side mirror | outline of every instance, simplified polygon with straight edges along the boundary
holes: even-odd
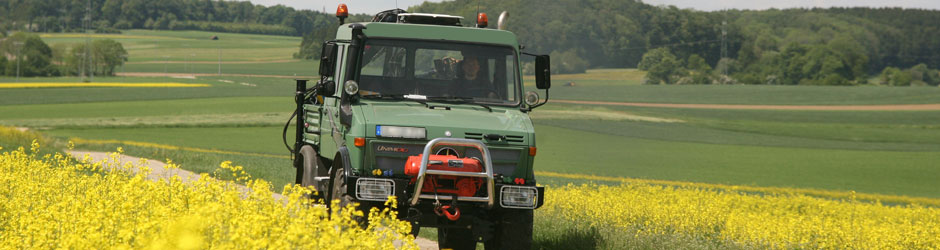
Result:
[[[319,75],[323,77],[330,77],[334,75],[336,59],[337,50],[337,46],[334,42],[328,41],[323,44],[321,51],[320,63],[319,68]]]
[[[549,55],[539,55],[534,59],[536,59],[535,64],[536,62],[535,69],[536,85],[538,89],[549,89],[551,85],[550,72],[550,59]]]
[[[325,80],[318,83],[321,85],[318,93],[319,95],[328,96],[333,96],[335,95],[336,85],[334,81],[330,80]]]

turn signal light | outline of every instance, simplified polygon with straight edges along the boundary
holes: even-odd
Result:
[[[537,150],[537,148],[535,147],[529,147],[529,155],[532,156],[536,156]]]
[[[488,18],[486,14],[484,13],[479,13],[477,19],[477,27],[482,28],[483,28],[487,27],[488,23]]]
[[[339,17],[343,18],[348,17],[348,9],[346,5],[344,4],[339,4],[336,11],[336,16]]]
[[[354,140],[354,145],[358,147],[362,147],[365,146],[365,139],[361,137],[356,137]]]

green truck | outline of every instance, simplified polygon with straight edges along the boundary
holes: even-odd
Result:
[[[357,203],[366,211],[373,206],[380,206],[391,196],[396,196],[401,219],[412,222],[415,235],[421,227],[437,227],[440,248],[474,249],[478,242],[483,242],[487,249],[527,249],[531,247],[533,211],[542,205],[545,194],[542,187],[537,186],[533,168],[536,145],[534,128],[527,113],[546,102],[550,85],[549,56],[523,53],[514,33],[505,30],[488,28],[485,14],[479,15],[475,27],[463,27],[462,17],[434,14],[408,13],[399,9],[381,12],[370,22],[342,24],[347,12],[343,4],[336,13],[340,20],[335,39],[323,44],[319,71],[320,79],[308,87],[307,80],[296,80],[296,139],[292,151],[298,184],[315,187],[326,201],[339,200],[341,205]],[[524,92],[520,63],[522,56],[534,56],[537,88],[545,90],[546,100],[542,102],[534,91]]]

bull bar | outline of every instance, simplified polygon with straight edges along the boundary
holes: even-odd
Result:
[[[423,150],[421,161],[414,192],[410,202],[412,206],[417,205],[420,199],[449,200],[454,198],[451,196],[440,196],[436,193],[432,195],[430,194],[422,194],[421,190],[427,175],[445,175],[471,177],[485,178],[487,187],[487,197],[460,196],[456,196],[458,201],[481,202],[487,203],[487,208],[493,208],[495,197],[494,193],[495,189],[494,172],[489,150],[483,142],[479,140],[455,138],[436,138],[427,143]],[[470,147],[474,147],[480,151],[484,165],[485,172],[465,172],[427,169],[432,148],[440,144],[444,145]]]

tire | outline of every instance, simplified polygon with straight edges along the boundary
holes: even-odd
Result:
[[[317,188],[317,184],[314,177],[318,177],[318,174],[322,173],[325,167],[315,149],[311,145],[306,145],[301,148],[299,156],[302,166],[297,170],[298,176],[298,183],[305,187],[311,187]],[[324,197],[328,190],[321,190],[317,189],[317,195],[311,195],[310,198],[315,199],[319,199]]]
[[[332,200],[339,200],[339,206],[344,207],[349,204],[353,203],[353,197],[347,193],[347,189],[345,169],[341,167],[343,163],[338,160],[334,163],[337,167],[335,170],[331,179],[331,187],[330,194],[328,198],[327,206],[332,206]]]
[[[332,200],[339,200],[338,206],[341,208],[346,207],[348,204],[352,204],[358,202],[351,195],[347,193],[347,187],[345,169],[341,167],[343,163],[340,159],[336,159],[334,163],[337,167],[333,174],[333,178],[331,180],[331,187],[329,199],[326,203],[332,215],[332,210],[337,208],[332,207]],[[368,226],[368,214],[370,207],[364,203],[360,203],[358,210],[363,211],[363,216],[354,218],[358,223],[360,227],[365,228]]]
[[[500,219],[494,230],[494,237],[485,243],[485,249],[489,250],[500,249],[519,249],[523,250],[532,248],[533,210],[521,209],[507,209],[502,211],[499,217]]]
[[[477,243],[472,231],[470,229],[456,228],[437,228],[439,249],[469,250],[475,250]]]

